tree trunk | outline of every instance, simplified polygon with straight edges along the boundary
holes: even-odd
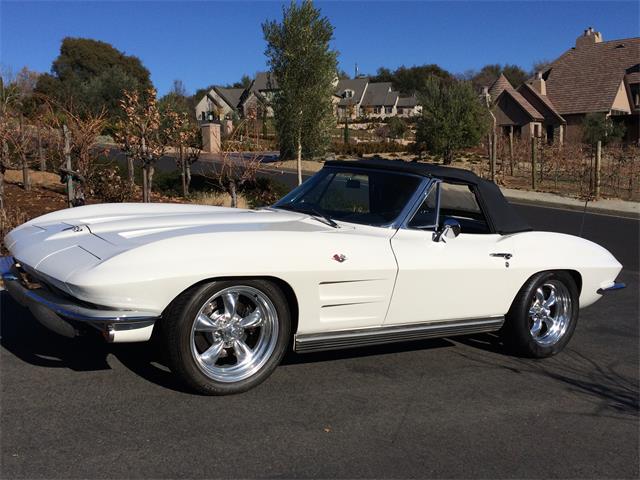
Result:
[[[298,181],[298,185],[302,185],[302,152],[301,137],[301,133],[298,134],[297,151],[297,169]]]
[[[181,168],[181,180],[182,184],[183,196],[184,197],[186,198],[188,194],[188,190],[186,180],[186,163],[184,160],[183,149],[182,145],[180,145],[179,150],[179,161]]]
[[[143,202],[146,203],[149,201],[148,198],[148,173],[147,166],[143,164],[142,175],[142,192]]]
[[[149,170],[150,164],[147,157],[146,140],[143,134],[141,139],[141,143],[143,159],[143,202],[147,204],[150,200],[150,191],[151,191]]]
[[[153,177],[155,172],[155,168],[153,162],[149,162],[147,174],[148,178],[147,181],[148,195],[147,193],[148,201],[149,202],[151,202],[151,195],[153,183]]]
[[[129,155],[128,154],[126,155],[128,174],[128,179],[130,184],[133,185],[135,184],[135,173],[134,162],[133,158]]]
[[[185,167],[186,171],[186,190],[188,196],[190,192],[191,173],[191,170],[190,165],[188,162]]]
[[[229,183],[229,191],[231,198],[231,207],[236,208],[237,208],[237,191],[235,181],[231,180]]]
[[[443,156],[443,164],[446,165],[450,165],[453,161],[453,151],[451,150],[446,150]]]

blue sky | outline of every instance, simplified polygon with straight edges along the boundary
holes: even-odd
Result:
[[[315,2],[335,27],[333,46],[340,52],[340,67],[352,74],[356,61],[362,73],[374,73],[379,66],[393,68],[434,62],[454,73],[479,68],[488,63],[516,63],[528,70],[535,60],[554,58],[573,45],[577,36],[588,26],[594,26],[608,40],[640,35],[640,1],[621,2],[461,1],[386,2],[382,1],[356,2]],[[0,64],[16,71],[23,66],[42,72],[49,71],[53,59],[57,56],[61,40],[66,36],[89,37],[108,42],[124,52],[138,56],[151,72],[153,82],[161,93],[166,93],[174,79],[182,79],[189,91],[211,84],[233,83],[245,73],[251,75],[265,68],[264,45],[260,24],[266,19],[281,18],[282,2],[208,1],[156,1],[136,2],[114,1],[12,1],[0,0]]]

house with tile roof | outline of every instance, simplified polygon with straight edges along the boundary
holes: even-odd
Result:
[[[599,113],[625,125],[627,142],[638,142],[640,135],[640,37],[608,41],[604,41],[601,33],[589,27],[577,38],[575,46],[568,50],[555,60],[544,70],[516,89],[502,75],[485,92],[490,97],[497,124],[504,133],[527,138],[533,136],[543,138],[550,143],[567,141],[578,142],[582,140],[582,125],[587,114]]]

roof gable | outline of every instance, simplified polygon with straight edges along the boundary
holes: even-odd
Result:
[[[548,96],[540,94],[533,86],[527,83],[523,83],[517,90],[532,106],[546,118],[552,117],[557,121],[563,124],[567,124],[562,116],[557,111]]]
[[[369,83],[366,90],[362,103],[363,106],[373,107],[378,106],[387,106],[394,105],[397,98],[397,92],[391,92],[391,82],[379,82],[377,83]]]
[[[340,79],[336,87],[335,93],[343,99],[338,103],[341,105],[356,104],[360,103],[369,82],[369,78],[357,78],[355,79]],[[353,92],[353,97],[346,97],[344,93],[348,90]]]
[[[213,87],[216,92],[231,108],[236,109],[239,105],[242,97],[245,90],[244,88],[233,88]]]
[[[567,51],[552,63],[544,75],[546,82],[547,95],[551,100],[559,113],[563,115],[596,112],[606,112],[610,111],[618,93],[620,84],[628,70],[638,63],[640,56],[640,37],[589,44],[583,44]]]
[[[509,89],[513,89],[513,87],[505,76],[501,73],[500,75],[489,88],[488,92],[491,98],[492,99],[496,100],[504,90]]]

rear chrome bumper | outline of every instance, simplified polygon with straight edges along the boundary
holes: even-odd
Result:
[[[18,263],[11,257],[0,257],[0,275],[5,289],[13,299],[30,310],[36,319],[46,327],[61,335],[69,337],[77,336],[84,327],[89,326],[100,331],[109,342],[126,342],[145,341],[150,338],[157,315],[150,312],[127,310],[115,310],[83,304],[69,296],[60,293],[41,285],[28,285],[24,280]]]
[[[603,288],[599,288],[597,291],[598,294],[603,295],[606,293],[613,291],[622,289],[626,287],[626,284],[621,282],[613,282],[612,284],[608,286]]]

